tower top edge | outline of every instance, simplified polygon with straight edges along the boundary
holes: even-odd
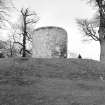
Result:
[[[45,29],[55,29],[62,30],[66,32],[67,32],[64,28],[56,26],[46,26],[44,27],[40,27],[34,30],[37,31]]]

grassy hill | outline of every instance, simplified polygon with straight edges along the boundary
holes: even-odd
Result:
[[[105,105],[105,80],[104,82],[105,74],[105,67],[104,63],[101,63],[97,61],[84,59],[48,59],[20,58],[11,58],[7,59],[0,59],[0,105]],[[103,77],[103,80],[99,79]]]

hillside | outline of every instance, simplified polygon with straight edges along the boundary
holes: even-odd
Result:
[[[47,59],[17,58],[11,58],[7,59],[0,59],[0,105],[105,105],[105,100],[104,102],[105,96],[105,83],[104,79],[105,75],[105,66],[104,64],[97,61],[84,59]]]

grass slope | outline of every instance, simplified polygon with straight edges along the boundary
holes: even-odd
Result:
[[[105,82],[104,80],[100,80],[100,77],[105,77],[105,65],[99,62],[91,60],[83,59],[35,59],[29,58],[31,59],[25,58],[11,58],[9,59],[0,59],[0,105],[105,105]]]

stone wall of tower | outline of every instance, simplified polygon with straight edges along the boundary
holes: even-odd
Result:
[[[33,39],[32,52],[32,57],[37,58],[67,58],[67,33],[63,28],[50,26],[48,27],[43,27],[39,28],[34,31]]]

